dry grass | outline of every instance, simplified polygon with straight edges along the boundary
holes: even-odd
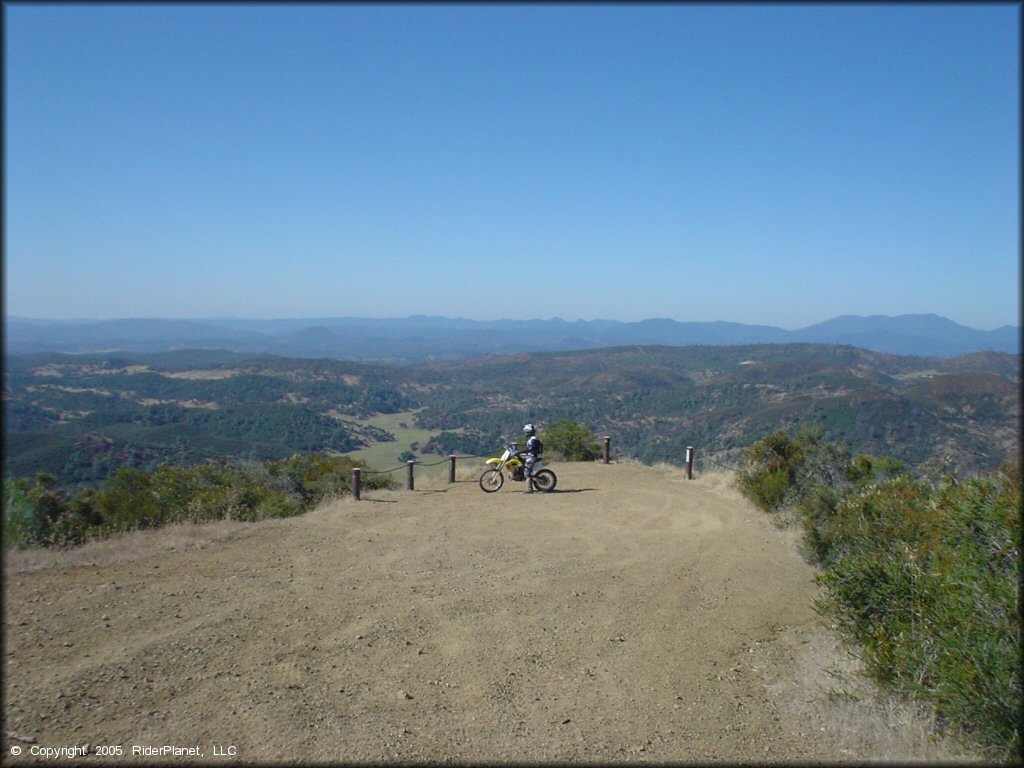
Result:
[[[834,633],[822,626],[809,638],[791,641],[798,648],[791,675],[769,683],[769,689],[783,700],[795,714],[808,719],[818,731],[831,733],[842,751],[851,755],[879,755],[878,762],[952,763],[984,762],[983,758],[965,751],[952,739],[939,734],[934,711],[925,706],[886,695],[864,673],[862,664]],[[752,515],[766,515],[742,495],[735,483],[735,472],[694,473],[694,482],[718,494],[749,506]],[[797,557],[802,545],[801,529],[783,514],[769,515],[779,537]],[[671,478],[685,480],[685,469],[659,464],[658,469]]]
[[[55,567],[65,568],[97,564],[107,564],[137,560],[172,551],[203,548],[218,541],[234,539],[244,535],[256,526],[279,524],[280,520],[255,523],[223,520],[201,524],[176,524],[157,529],[133,531],[107,539],[97,539],[78,546],[63,549],[53,548],[35,548],[23,550],[10,550],[5,553],[4,569],[7,574],[27,573]]]
[[[4,555],[4,571],[8,574],[27,573],[50,568],[67,568],[97,564],[107,564],[136,560],[173,551],[202,548],[219,541],[237,539],[262,526],[284,524],[284,520],[270,520],[252,523],[228,520],[221,520],[202,524],[180,523],[157,529],[138,530],[104,539],[96,539],[77,546],[65,548],[51,548],[9,549]],[[417,466],[415,470],[415,490],[420,491],[440,491],[448,485],[448,462],[429,467]],[[476,483],[485,466],[482,461],[461,460],[456,463],[456,481]],[[391,473],[401,492],[405,489],[406,469]],[[346,493],[343,497],[325,499],[312,514],[337,502],[352,498]],[[381,493],[364,489],[364,493]]]
[[[768,689],[796,715],[807,720],[813,729],[830,734],[843,752],[852,755],[877,755],[876,762],[955,763],[984,762],[983,758],[966,753],[951,739],[939,735],[934,713],[926,707],[887,696],[865,675],[861,664],[831,631],[824,627],[818,629],[807,639],[807,627],[796,629],[800,636],[780,637],[780,643],[795,647],[795,662],[786,677],[767,682]],[[673,482],[692,483],[749,508],[752,516],[762,517],[766,515],[742,495],[735,482],[736,473],[727,471],[695,472],[692,481],[687,481],[685,468],[659,462],[652,467]],[[776,530],[775,534],[797,558],[801,557],[802,534],[793,517],[780,513],[768,516]]]
[[[168,378],[194,380],[221,380],[233,377],[241,373],[239,369],[222,369],[198,370],[164,373],[160,374]]]
[[[885,695],[863,673],[862,665],[827,628],[821,628],[806,639],[807,628],[800,631],[804,638],[795,657],[791,675],[769,684],[768,688],[794,713],[808,720],[812,727],[831,736],[842,752],[852,755],[877,755],[876,762],[889,762],[939,764],[983,763],[985,759],[964,750],[952,739],[939,734],[934,713],[927,707]]]

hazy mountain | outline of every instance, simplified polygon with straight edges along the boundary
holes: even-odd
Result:
[[[842,316],[792,332],[771,326],[721,322],[681,322],[669,319],[652,319],[636,322],[601,320],[505,320],[485,321],[420,315],[403,318],[329,318],[254,320],[231,318],[189,320],[125,319],[102,321],[49,321],[7,317],[5,331],[6,352],[16,354],[45,351],[79,353],[102,351],[154,352],[188,348],[220,349],[254,353],[407,363],[522,352],[578,350],[630,345],[728,345],[766,343],[823,343],[849,345],[873,351],[916,356],[951,357],[983,351],[1020,353],[1020,327],[1008,326],[989,331],[972,329],[935,314],[895,316]]]
[[[1016,353],[1020,352],[1020,327],[1006,326],[990,331],[977,330],[960,325],[946,318],[933,314],[918,314],[893,317],[880,315],[864,316],[845,315],[793,332],[792,340],[817,343],[843,343],[875,351],[902,354],[950,357],[986,350]]]
[[[5,345],[9,354],[24,351],[55,351],[75,353],[102,351],[162,351],[185,347],[219,347],[230,349],[261,338],[260,334],[244,330],[232,330],[208,321],[152,319],[145,318],[98,321],[45,321],[8,318],[5,325]]]

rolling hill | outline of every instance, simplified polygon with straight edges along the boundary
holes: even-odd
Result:
[[[818,424],[827,439],[848,443],[855,452],[893,455],[920,469],[949,459],[960,473],[989,469],[1010,457],[1020,439],[1020,356],[989,352],[948,359],[890,355],[852,347],[816,344],[756,344],[713,346],[625,346],[588,350],[525,353],[401,366],[198,350],[142,354],[8,356],[5,372],[4,476],[32,476],[46,470],[68,485],[101,482],[120,466],[152,468],[166,462],[186,465],[218,457],[260,461],[311,451],[353,452],[390,444],[390,455],[482,454],[497,450],[503,436],[515,437],[522,423],[570,419],[613,438],[614,453],[648,462],[680,463],[687,446],[694,446],[705,465],[731,466],[744,448],[772,431]],[[381,414],[405,414],[398,420],[430,439],[406,445],[373,419]]]

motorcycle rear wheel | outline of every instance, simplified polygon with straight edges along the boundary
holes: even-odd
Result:
[[[533,482],[536,489],[543,492],[549,492],[553,490],[557,483],[557,478],[554,472],[549,469],[543,469],[533,474]]]
[[[487,493],[492,493],[497,491],[502,487],[504,480],[504,475],[500,469],[491,469],[483,472],[480,477],[479,482],[480,488]]]

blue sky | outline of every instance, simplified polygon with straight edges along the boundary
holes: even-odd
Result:
[[[721,320],[799,328],[842,314],[936,313],[979,329],[1019,323],[1020,205],[1020,4],[631,5],[7,4],[5,13],[5,314],[45,318],[403,316],[421,314],[480,319],[513,318]]]

